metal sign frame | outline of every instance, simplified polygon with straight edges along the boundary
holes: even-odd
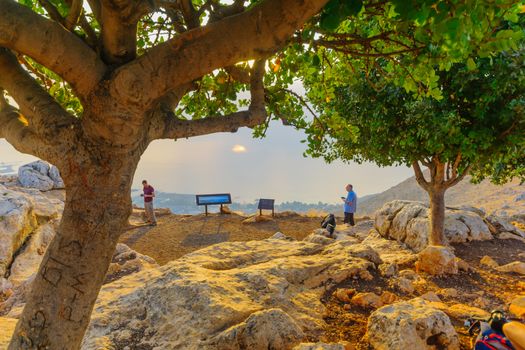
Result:
[[[221,211],[222,213],[223,204],[230,204],[232,203],[231,198],[231,194],[229,193],[221,193],[219,194],[204,194],[196,195],[196,203],[199,207],[199,205],[204,205],[205,207],[205,211],[206,217],[208,214],[208,205],[220,205]]]
[[[272,210],[272,216],[274,216],[274,209],[275,199],[266,199],[262,198],[260,200],[259,198],[258,208],[261,216],[262,214],[262,210]]]

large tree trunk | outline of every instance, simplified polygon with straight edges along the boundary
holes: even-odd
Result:
[[[134,154],[107,155],[102,159],[83,159],[82,163],[71,164],[65,178],[67,193],[65,207],[61,223],[57,233],[49,247],[33,283],[29,297],[8,349],[41,349],[66,350],[79,349],[85,331],[89,323],[92,310],[112,257],[119,236],[129,216],[131,208],[130,197],[130,189],[138,158]]]
[[[445,188],[440,187],[436,186],[429,189],[430,211],[430,245],[439,245],[441,246],[446,245],[446,239],[444,233],[445,209]]]

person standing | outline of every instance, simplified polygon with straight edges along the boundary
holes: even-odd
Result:
[[[356,212],[357,198],[356,194],[353,190],[353,186],[351,184],[347,184],[345,188],[348,193],[346,199],[345,197],[341,197],[344,202],[344,223],[348,223],[352,226],[356,225],[355,224],[354,219],[354,213]]]
[[[152,226],[156,226],[157,224],[156,217],[154,212],[153,203],[153,199],[155,196],[154,188],[150,185],[149,186],[148,182],[145,180],[142,181],[143,187],[143,194],[140,195],[144,197],[144,206],[147,219],[147,222]]]

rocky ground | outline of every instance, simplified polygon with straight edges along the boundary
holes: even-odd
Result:
[[[257,223],[254,217],[234,213],[227,215],[222,214],[198,215],[175,215],[165,210],[159,209],[157,217],[159,224],[155,227],[144,225],[143,210],[135,209],[130,221],[130,228],[121,236],[121,242],[142,253],[151,256],[161,265],[193,251],[213,244],[231,241],[245,241],[265,239],[271,236],[277,232],[281,232],[290,237],[297,239],[303,239],[314,229],[319,227],[322,218],[317,216],[305,216],[292,212],[277,213],[273,219],[270,214],[259,217]]]
[[[317,229],[321,218],[282,213],[273,218],[246,217],[241,215],[179,216],[159,209],[159,226],[144,226],[140,211],[136,210],[114,256],[104,285],[97,301],[82,349],[112,349],[135,350],[164,349],[335,349],[469,349],[469,339],[463,327],[464,320],[471,315],[486,316],[491,309],[501,309],[525,318],[525,234],[520,225],[472,207],[448,208],[445,232],[456,257],[444,250],[439,258],[448,258],[446,275],[436,275],[428,254],[428,207],[420,202],[394,201],[385,204],[371,220],[362,220],[354,227],[338,225],[335,237],[327,237],[325,231]],[[55,231],[63,206],[63,192],[55,190],[43,191],[25,188],[12,179],[0,181],[0,347],[4,348],[22,310],[32,278]]]

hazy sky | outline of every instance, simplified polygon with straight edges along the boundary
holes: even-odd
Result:
[[[345,195],[344,187],[348,183],[352,183],[358,196],[380,192],[413,175],[411,169],[403,167],[380,168],[371,164],[364,165],[337,163],[327,164],[321,159],[304,158],[302,154],[306,146],[300,142],[304,135],[289,127],[284,127],[277,121],[270,125],[266,138],[262,139],[252,139],[250,129],[242,128],[236,133],[222,133],[175,141],[163,140],[152,143],[143,156],[137,170],[133,188],[139,188],[142,179],[147,179],[156,189],[161,191],[193,194],[198,193],[217,193],[228,192],[232,194],[233,199],[241,202],[252,201],[258,198],[275,198],[277,202],[292,201],[337,203],[340,196]],[[4,140],[0,140],[0,172],[2,163],[13,164],[18,166],[34,159],[30,156],[18,153]]]

